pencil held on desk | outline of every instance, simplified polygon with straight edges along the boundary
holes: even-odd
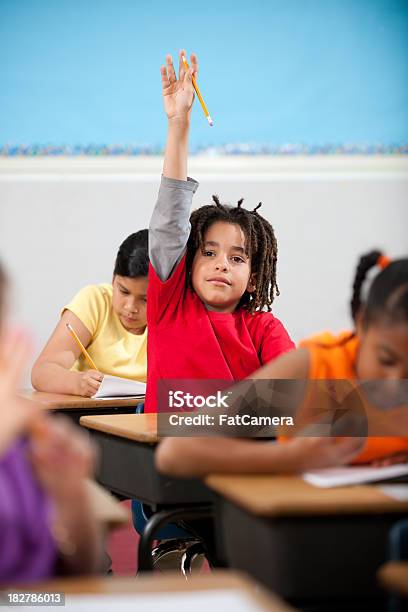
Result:
[[[194,76],[192,76],[192,81],[195,91],[203,109],[205,115],[210,126],[214,126],[213,121],[210,115],[202,96],[197,84]],[[189,65],[184,55],[182,55],[182,60],[186,70],[189,70]]]
[[[80,340],[72,326],[68,323],[65,325],[72,335],[74,339],[78,345],[84,357],[91,369],[98,370],[98,369]]]

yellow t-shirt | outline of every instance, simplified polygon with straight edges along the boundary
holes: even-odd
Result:
[[[92,340],[86,348],[95,364],[102,373],[146,382],[147,370],[147,327],[142,335],[132,334],[125,329],[112,307],[112,301],[113,289],[111,284],[88,285],[78,292],[71,302],[65,306],[64,310],[68,309],[78,317],[92,335]],[[87,363],[81,355],[73,366],[71,370],[82,371],[89,369]]]

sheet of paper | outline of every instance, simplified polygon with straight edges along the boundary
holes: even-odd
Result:
[[[391,484],[389,485],[382,485],[377,487],[381,492],[390,497],[399,501],[408,501],[408,484],[403,484],[399,485],[395,484]]]
[[[217,590],[206,590],[191,592],[173,592],[111,595],[106,594],[98,595],[66,595],[64,610],[75,612],[111,612],[111,610],[117,610],[121,612],[150,612],[154,611],[173,612],[207,612],[211,610],[226,612],[260,612],[264,610],[251,598],[245,592],[223,589]],[[55,612],[61,612],[62,608],[55,606],[47,606],[47,610]]]
[[[96,394],[92,396],[95,399],[113,399],[125,397],[136,398],[144,397],[146,390],[146,384],[142,382],[132,380],[108,375],[104,375],[102,382]]]
[[[388,480],[406,475],[408,480],[408,464],[397,464],[395,465],[382,467],[362,466],[351,466],[322,469],[304,473],[302,477],[308,483],[318,487],[334,487]]]

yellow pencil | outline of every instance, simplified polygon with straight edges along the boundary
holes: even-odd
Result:
[[[78,345],[83,355],[91,369],[98,370],[98,369],[83,345],[80,340],[72,326],[68,323],[65,325],[72,335],[74,339]]]
[[[203,109],[205,115],[210,126],[214,126],[213,121],[210,115],[202,96],[197,84],[196,81],[195,77],[193,75],[192,80],[193,86]],[[189,65],[184,55],[182,55],[182,60],[186,69],[189,70]]]

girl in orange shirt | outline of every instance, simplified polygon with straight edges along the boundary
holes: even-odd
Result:
[[[336,337],[327,332],[299,344],[307,351],[308,367],[308,377],[312,379],[327,379],[392,380],[408,378],[408,258],[391,262],[380,251],[373,251],[361,257],[356,271],[351,302],[351,312],[356,331],[342,333]],[[396,454],[408,452],[408,437],[383,437],[369,437],[361,454],[355,459],[353,463],[366,463]],[[365,305],[361,298],[361,290],[369,270],[376,266],[383,270],[373,280]]]
[[[335,336],[327,332],[302,343],[299,349],[290,352],[269,363],[252,375],[251,379],[310,379],[387,380],[408,379],[408,258],[390,262],[380,251],[373,251],[361,257],[358,265],[354,282],[351,309],[355,330]],[[256,442],[249,440],[210,438],[166,438],[158,449],[157,463],[160,470],[181,476],[200,475],[216,471],[253,472],[301,471],[315,467],[344,462],[344,457],[335,456],[332,448],[319,449],[318,439],[304,438],[289,440],[285,445]],[[353,463],[406,460],[408,456],[408,437],[383,436],[379,437],[368,437],[362,450],[354,459]],[[369,271],[376,266],[382,269],[372,282],[366,301],[361,299],[362,287]],[[399,412],[401,433],[406,433],[407,427],[408,408],[404,405]],[[314,467],[310,455],[315,443],[315,452],[321,456]],[[322,456],[329,451],[327,457]]]

